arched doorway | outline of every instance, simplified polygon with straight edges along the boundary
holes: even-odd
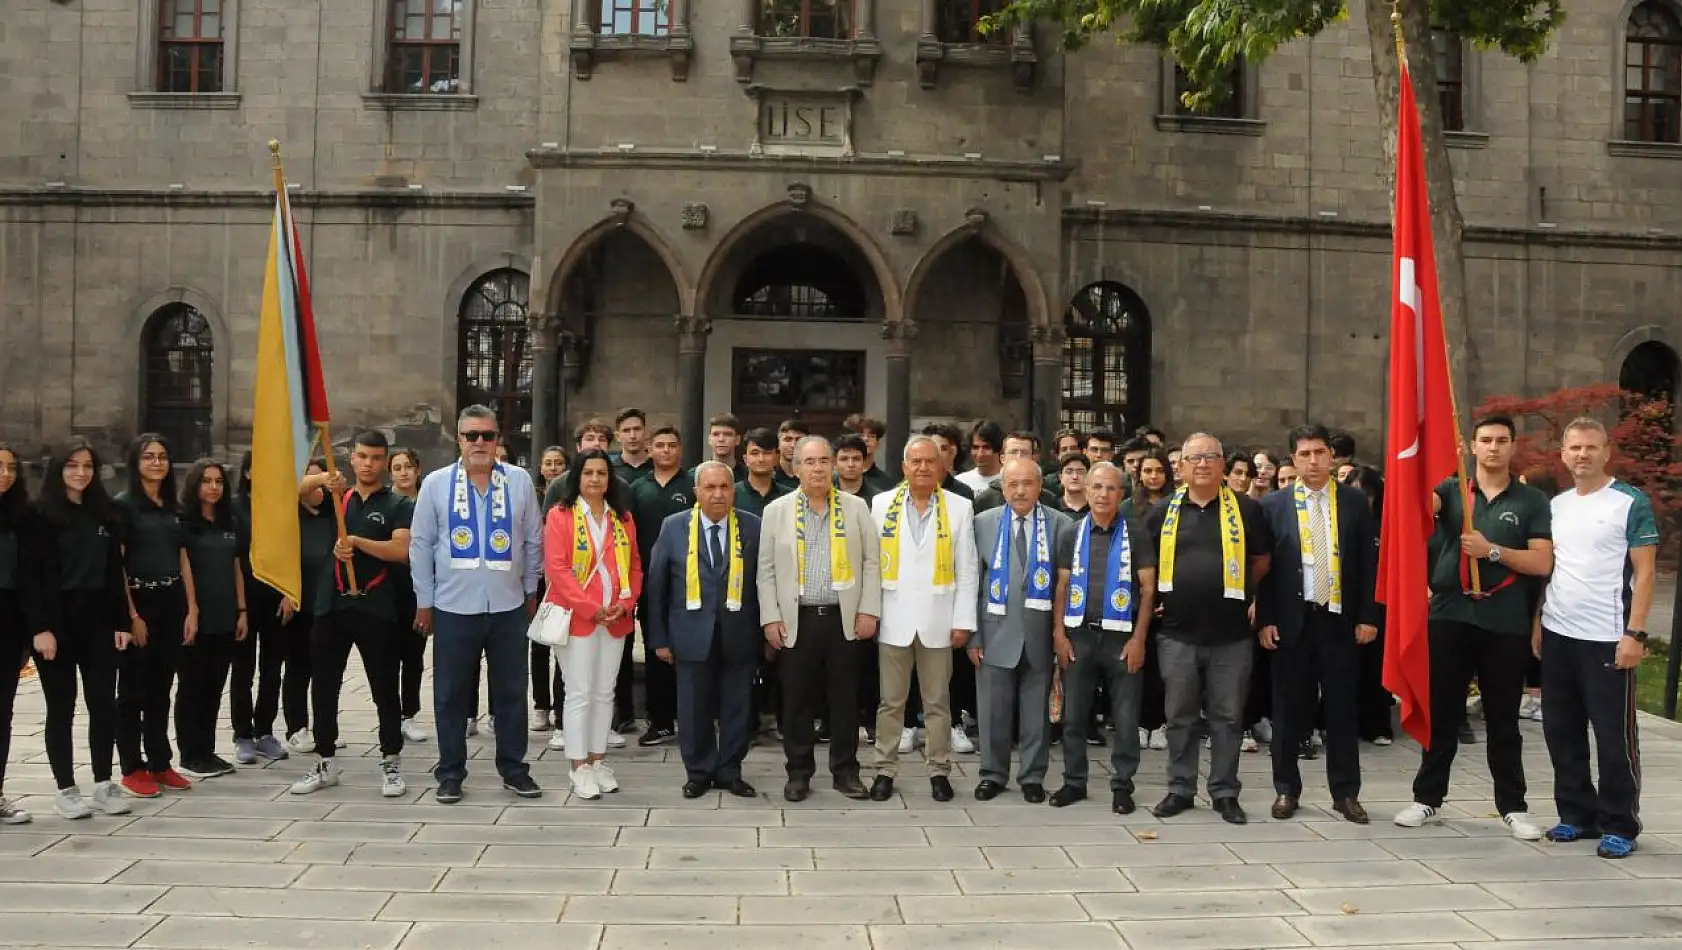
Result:
[[[1625,358],[1619,371],[1619,387],[1626,393],[1652,400],[1662,400],[1666,405],[1667,428],[1674,428],[1675,409],[1679,385],[1682,381],[1682,361],[1670,346],[1660,341],[1651,340],[1638,344]]]
[[[213,396],[212,391],[214,343],[210,322],[200,311],[185,303],[175,303],[158,310],[148,321],[142,336],[144,366],[142,400],[143,431],[162,433],[171,443],[174,459],[188,461],[209,455],[212,447]]]
[[[1121,437],[1150,421],[1151,321],[1144,302],[1131,288],[1113,281],[1102,281],[1085,286],[1072,299],[1065,316],[1062,424],[1088,431],[1105,427]]]
[[[1026,400],[1032,359],[1027,296],[1022,280],[1006,257],[979,234],[971,234],[932,253],[909,288],[911,315],[918,328],[912,387],[915,416],[997,420],[1010,429],[1031,426]]]
[[[855,243],[833,224],[815,215],[792,212],[767,221],[735,242],[727,251],[700,303],[714,319],[707,355],[706,404],[710,412],[728,407],[747,428],[776,426],[786,419],[800,419],[816,433],[835,436],[847,416],[886,401],[869,397],[885,387],[880,326],[884,311],[883,295],[868,261]]]
[[[457,408],[475,404],[488,405],[497,412],[498,425],[511,462],[523,466],[529,462],[532,389],[532,355],[527,318],[529,303],[529,276],[513,269],[498,269],[475,280],[462,299],[458,319],[458,353]]]

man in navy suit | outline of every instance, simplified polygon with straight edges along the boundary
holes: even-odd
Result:
[[[740,797],[755,797],[757,791],[741,777],[741,764],[749,748],[755,722],[751,686],[762,648],[756,577],[760,531],[759,518],[733,509],[734,481],[729,466],[709,460],[696,469],[696,507],[665,518],[645,571],[646,641],[660,661],[676,664],[680,750],[687,774],[682,794],[692,800],[716,788]]]
[[[1370,509],[1361,491],[1333,480],[1329,432],[1321,425],[1302,425],[1287,435],[1298,477],[1294,486],[1266,495],[1261,509],[1275,539],[1271,570],[1257,591],[1257,618],[1261,647],[1274,652],[1271,662],[1274,700],[1272,763],[1276,799],[1270,815],[1280,821],[1295,814],[1303,791],[1297,749],[1313,729],[1319,695],[1325,698],[1327,775],[1334,809],[1348,821],[1364,825],[1370,819],[1359,801],[1360,777],[1357,725],[1358,645],[1369,643],[1377,636],[1378,607],[1375,602],[1376,550]]]

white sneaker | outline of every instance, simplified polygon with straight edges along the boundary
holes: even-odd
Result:
[[[1528,813],[1522,812],[1514,812],[1503,815],[1502,819],[1509,828],[1514,838],[1525,841],[1538,841],[1543,837],[1543,829],[1532,820]]]
[[[61,817],[73,820],[89,818],[93,811],[83,798],[78,787],[73,786],[60,790],[56,795],[54,801],[54,809]]]
[[[31,823],[32,819],[30,813],[16,806],[4,797],[0,797],[0,824],[7,825],[19,825]]]
[[[312,731],[306,727],[288,736],[285,743],[292,753],[309,754],[314,752],[316,744]]]
[[[1263,718],[1254,725],[1253,732],[1254,738],[1260,743],[1271,744],[1273,737],[1272,725],[1269,718]]]
[[[548,742],[548,748],[555,751],[565,751],[565,737],[563,729],[555,728]]]
[[[594,800],[600,798],[602,791],[596,780],[595,768],[589,762],[571,770],[569,776],[573,794],[584,800]]]
[[[467,721],[465,735],[470,738],[478,736],[480,731],[478,722],[476,718],[471,718]]]
[[[1377,747],[1387,747],[1393,745],[1393,738],[1381,735],[1374,738],[1372,744]]]
[[[1543,704],[1541,699],[1537,698],[1536,702],[1531,714],[1530,719],[1535,722],[1540,723],[1544,722],[1543,713]]]
[[[1137,730],[1138,734],[1138,741],[1140,749],[1148,748],[1151,735],[1150,731],[1142,727]]]
[[[1481,712],[1482,706],[1482,699],[1481,694],[1476,694],[1468,697],[1465,705],[1468,717]]]
[[[1396,815],[1393,820],[1395,825],[1402,827],[1417,828],[1435,820],[1438,809],[1415,802],[1407,806]]]
[[[542,732],[549,731],[552,727],[549,710],[539,709],[533,709],[530,716],[530,732]]]
[[[898,745],[898,752],[902,755],[907,755],[913,752],[916,744],[916,730],[913,726],[902,729]]]
[[[342,773],[340,769],[331,759],[323,759],[303,777],[292,784],[289,789],[290,793],[296,795],[310,794],[327,787],[339,785]]]
[[[607,747],[615,749],[620,749],[627,747],[627,741],[624,736],[616,732],[610,731],[607,738]]]
[[[382,777],[381,796],[388,798],[396,798],[404,796],[407,791],[406,781],[401,771],[400,757],[395,756],[382,757],[381,768]]]
[[[92,797],[92,807],[107,816],[117,816],[129,814],[132,808],[118,785],[110,780],[95,785]]]
[[[1254,735],[1252,730],[1245,730],[1242,736],[1241,743],[1241,752],[1248,753],[1255,753],[1259,751],[1258,743]]]
[[[1160,729],[1155,730],[1150,733],[1149,748],[1158,751],[1165,751],[1168,746],[1165,727]]]
[[[614,772],[604,761],[598,761],[592,767],[595,782],[602,793],[614,793],[619,791],[620,787]]]
[[[428,742],[430,736],[418,723],[414,718],[403,720],[401,729],[404,739],[409,742],[420,743]]]
[[[953,727],[951,731],[951,752],[965,754],[974,753],[977,749],[962,727]]]

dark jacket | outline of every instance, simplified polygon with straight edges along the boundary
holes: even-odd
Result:
[[[686,607],[686,569],[692,521],[699,514],[692,509],[673,514],[664,520],[645,572],[644,598],[646,605],[644,632],[649,649],[672,648],[675,661],[704,662],[710,653],[715,625],[719,626],[725,663],[732,665],[757,663],[763,641],[759,621],[758,587],[756,581],[761,523],[758,517],[738,510],[736,514],[742,549],[743,584],[741,610],[725,610],[727,564],[714,568],[702,552],[698,563],[702,605],[697,611]],[[728,549],[728,537],[720,541]]]
[[[1294,492],[1287,490],[1270,493],[1261,500],[1262,511],[1274,538],[1270,571],[1258,587],[1256,620],[1259,627],[1277,626],[1282,642],[1300,634],[1306,618],[1303,593],[1304,577]],[[1378,625],[1383,610],[1374,600],[1377,560],[1374,524],[1369,506],[1363,491],[1332,481],[1336,494],[1343,594],[1340,622],[1352,628],[1356,624]]]

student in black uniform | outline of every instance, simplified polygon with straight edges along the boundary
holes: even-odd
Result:
[[[291,673],[278,592],[254,578],[249,561],[250,529],[251,451],[243,456],[233,510],[240,547],[242,582],[245,596],[247,636],[235,643],[229,688],[229,713],[235,740],[236,764],[244,765],[289,758],[286,748],[271,732],[281,703],[283,666]],[[307,723],[307,656],[302,669],[303,683],[296,695],[289,695],[288,721],[297,720],[300,728]]]
[[[179,509],[179,498],[167,439],[156,433],[144,433],[131,443],[127,455],[127,489],[115,499],[123,524],[122,540],[133,645],[122,653],[118,667],[118,701],[117,742],[124,790],[135,797],[156,798],[162,788],[180,791],[192,786],[173,766],[169,729],[171,702],[183,646],[195,638],[198,621],[195,591]]]
[[[564,690],[559,664],[553,661],[551,648],[535,641],[531,645],[529,664],[533,706],[529,728],[534,732],[547,732],[554,729],[553,739],[562,735],[552,711],[564,703]],[[541,456],[538,477],[534,483],[539,499],[546,499],[550,486],[557,486],[568,468],[569,454],[562,446],[554,445],[545,448]],[[546,578],[539,578],[538,603],[543,601],[546,591]],[[545,501],[541,511],[545,518],[552,504]]]
[[[316,739],[310,728],[310,708],[314,666],[311,646],[317,606],[329,584],[337,531],[330,493],[346,491],[342,474],[328,474],[324,458],[316,458],[309,463],[300,482],[299,499],[302,604],[283,600],[280,609],[283,624],[282,637],[285,647],[285,672],[282,682],[282,704],[287,730],[286,746],[293,753],[306,754],[316,751]]]
[[[0,825],[28,824],[32,819],[29,813],[13,804],[3,796],[5,773],[11,739],[14,703],[18,684],[18,672],[27,657],[29,634],[21,596],[19,542],[20,532],[30,512],[26,486],[21,475],[19,455],[11,445],[0,442]]]
[[[112,779],[116,718],[116,670],[119,653],[131,646],[130,622],[118,535],[120,524],[112,502],[98,479],[99,460],[86,441],[75,440],[50,460],[37,513],[26,520],[19,544],[25,611],[32,634],[32,648],[46,704],[45,745],[56,787],[54,810],[65,819],[85,818],[97,811],[107,815],[124,815],[131,809]],[[84,799],[76,783],[72,727],[77,699],[78,671],[88,720],[88,746],[94,786],[91,801]]]
[[[396,633],[399,644],[398,653],[402,728],[406,742],[428,742],[429,736],[417,720],[421,707],[421,691],[426,649],[426,636],[415,628],[416,601],[408,563],[390,564],[391,580],[396,598],[398,618]],[[423,476],[418,455],[413,449],[403,448],[393,451],[389,467],[392,490],[412,502],[416,499]]]
[[[189,472],[182,485],[181,508],[200,624],[196,636],[182,648],[180,670],[181,684],[174,715],[182,773],[200,780],[233,773],[235,767],[215,754],[215,734],[223,690],[239,644],[250,637],[242,563],[247,549],[237,530],[226,468],[214,459],[200,459]]]

